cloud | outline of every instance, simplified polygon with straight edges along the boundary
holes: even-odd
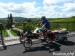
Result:
[[[70,10],[75,11],[75,3],[68,3],[64,4],[64,7],[67,9],[65,10]]]
[[[43,6],[44,12],[45,12],[47,17],[66,17],[75,16],[75,1],[73,0],[44,0],[43,2],[44,8]]]
[[[15,16],[20,16],[20,15],[24,17],[30,17],[36,16],[34,14],[36,13],[39,8],[40,7],[36,7],[35,4],[35,2],[27,2],[25,3],[20,4],[12,3],[7,3],[9,4],[5,3],[0,3],[0,15],[3,14],[1,15],[6,14],[11,13]],[[6,16],[7,16],[8,15],[6,15]],[[32,16],[32,15],[33,15],[34,16]],[[4,16],[3,15],[3,17],[4,17]]]
[[[63,11],[67,13],[65,13],[68,17],[72,16],[75,16],[75,2],[71,3],[66,3],[65,2]]]
[[[32,0],[34,1],[30,2],[16,3],[12,2],[8,3],[1,3],[0,1],[0,16],[3,17],[8,17],[6,16],[10,13],[12,13],[14,17],[15,16],[28,17],[39,17],[44,16],[49,17],[53,18],[51,17],[55,18],[53,17],[66,17],[75,16],[75,1],[73,0],[42,0],[43,4],[43,6],[39,5],[41,6],[36,6],[37,4],[36,0]]]

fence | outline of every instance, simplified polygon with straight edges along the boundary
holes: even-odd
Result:
[[[61,28],[65,28],[69,31],[75,31],[75,22],[51,22],[51,28],[52,30]]]

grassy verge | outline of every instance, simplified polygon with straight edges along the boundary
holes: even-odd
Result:
[[[12,35],[17,36],[17,33],[12,30],[11,31]]]
[[[5,31],[7,30],[3,30],[3,37],[8,37],[9,36],[7,32]]]

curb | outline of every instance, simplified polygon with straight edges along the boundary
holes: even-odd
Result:
[[[13,40],[4,40],[9,42],[5,42],[5,45],[8,46],[16,45],[21,44],[19,40],[17,39]],[[32,40],[33,44],[38,43],[40,43],[39,39],[34,39]],[[0,45],[1,48],[3,45]]]

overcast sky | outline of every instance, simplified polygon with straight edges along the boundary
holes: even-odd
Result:
[[[75,0],[0,0],[0,17],[7,17],[8,14],[11,13],[14,15],[12,16],[25,17],[33,17],[31,18],[35,17],[39,17],[44,16],[51,18],[60,17],[68,17],[75,16]]]

